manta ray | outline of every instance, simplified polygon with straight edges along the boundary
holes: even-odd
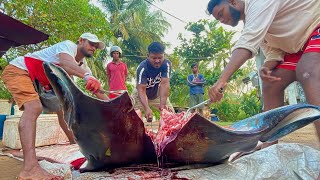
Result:
[[[143,122],[134,110],[129,94],[125,92],[115,99],[109,100],[101,100],[89,96],[78,88],[67,73],[61,68],[55,65],[48,63],[43,63],[44,69],[54,91],[63,106],[65,120],[69,127],[72,131],[83,155],[85,156],[88,162],[85,168],[81,169],[81,172],[90,171],[98,171],[102,169],[120,167],[135,164],[143,164],[158,163],[160,158],[166,163],[183,165],[190,164],[216,164],[220,163],[236,152],[244,152],[253,150],[259,141],[266,142],[276,140],[320,118],[320,107],[307,104],[300,104],[284,106],[265,112],[256,115],[240,121],[227,128],[218,125],[196,113],[192,114],[181,126],[173,132],[166,132],[160,131],[165,124],[165,119],[169,121],[173,117],[181,117],[184,115],[177,115],[173,113],[164,115],[158,134],[154,135],[150,134],[146,129]],[[158,136],[164,136],[161,138],[153,138]]]

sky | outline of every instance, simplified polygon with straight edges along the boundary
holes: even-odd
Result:
[[[166,53],[172,53],[175,46],[179,46],[180,42],[177,38],[179,33],[182,33],[185,37],[189,37],[192,35],[186,32],[184,28],[187,24],[185,23],[191,22],[195,22],[201,19],[209,19],[214,20],[213,17],[206,14],[206,10],[209,0],[165,0],[161,2],[155,2],[154,5],[169,13],[186,22],[181,22],[181,21],[165,13],[163,13],[167,20],[171,25],[171,27],[168,32],[163,39],[166,42],[170,43],[172,45],[169,47],[167,47]],[[233,28],[228,26],[223,26],[225,29],[237,31],[237,32],[234,36],[233,41],[237,40],[240,34],[240,32],[243,26],[240,22],[239,25]],[[92,3],[99,7],[98,0],[91,0]],[[151,6],[152,10],[160,10],[155,7]]]
[[[206,6],[208,2],[208,0],[166,0],[162,2],[155,3],[156,6],[177,17],[177,18],[181,19],[186,22],[195,22],[201,19],[209,19],[209,18],[213,19],[213,18],[206,14]],[[190,34],[186,33],[184,28],[187,24],[176,19],[164,13],[163,13],[167,20],[171,25],[171,27],[168,32],[164,37],[164,41],[169,42],[173,46],[168,49],[170,50],[179,45],[180,41],[178,40],[177,39],[179,33],[181,33],[186,36],[190,36]]]

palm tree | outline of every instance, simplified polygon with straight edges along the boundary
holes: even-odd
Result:
[[[160,11],[150,11],[150,5],[144,0],[100,0],[104,7],[106,8],[110,23],[110,28],[113,32],[115,36],[114,43],[121,46],[123,50],[124,55],[128,55],[126,57],[127,63],[134,65],[138,64],[145,57],[142,57],[146,55],[147,47],[151,42],[156,41],[161,41],[161,39],[167,31],[170,25],[166,20]],[[154,0],[149,0],[149,2],[154,2]]]

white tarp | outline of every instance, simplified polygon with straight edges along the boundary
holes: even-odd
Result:
[[[202,180],[213,179],[217,179],[221,180],[226,179],[239,179],[243,180],[252,179],[294,179],[313,180],[318,178],[320,174],[320,151],[304,145],[298,144],[278,144],[239,158],[233,162],[205,168],[185,170],[176,172],[168,170],[159,171],[148,171],[128,169],[125,168],[121,169],[116,169],[113,173],[103,172],[92,172],[79,174],[77,171],[70,171],[69,165],[59,165],[50,163],[46,161],[41,161],[41,166],[51,172],[65,176],[65,179],[83,180],[90,179],[165,179],[180,178]]]

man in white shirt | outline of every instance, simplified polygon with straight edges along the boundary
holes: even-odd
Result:
[[[99,81],[94,77],[92,76],[91,71],[81,67],[86,57],[92,57],[96,49],[103,49],[104,45],[97,37],[96,35],[89,33],[83,33],[76,44],[68,40],[56,44],[42,50],[19,57],[11,61],[9,65],[3,70],[2,78],[6,86],[12,95],[20,110],[24,110],[19,123],[19,130],[24,157],[24,163],[23,168],[19,175],[19,179],[62,179],[62,177],[52,175],[41,168],[36,159],[35,146],[36,121],[42,111],[42,105],[39,96],[34,87],[33,81],[37,80],[41,85],[43,87],[48,90],[51,88],[42,66],[43,62],[48,62],[56,64],[63,68],[69,75],[74,75],[85,80],[86,84],[86,89],[92,91],[99,99],[106,99],[105,95],[99,93],[101,85]],[[71,143],[75,143],[73,135],[69,130],[63,118],[63,112],[61,111],[57,112],[60,125],[68,137]]]
[[[209,91],[209,96],[212,102],[216,102],[221,100],[223,96],[221,89],[225,88],[229,79],[245,62],[256,54],[259,47],[263,50],[266,60],[260,71],[261,77],[263,81],[263,89],[264,111],[266,111],[284,105],[284,89],[292,82],[296,80],[302,84],[308,103],[320,106],[320,4],[320,0],[248,0],[244,1],[240,0],[211,0],[208,4],[207,11],[222,23],[227,25],[236,26],[240,20],[244,21],[244,27],[240,37],[233,49],[229,62],[218,80]],[[318,119],[315,124],[319,139],[320,137],[320,122]]]

